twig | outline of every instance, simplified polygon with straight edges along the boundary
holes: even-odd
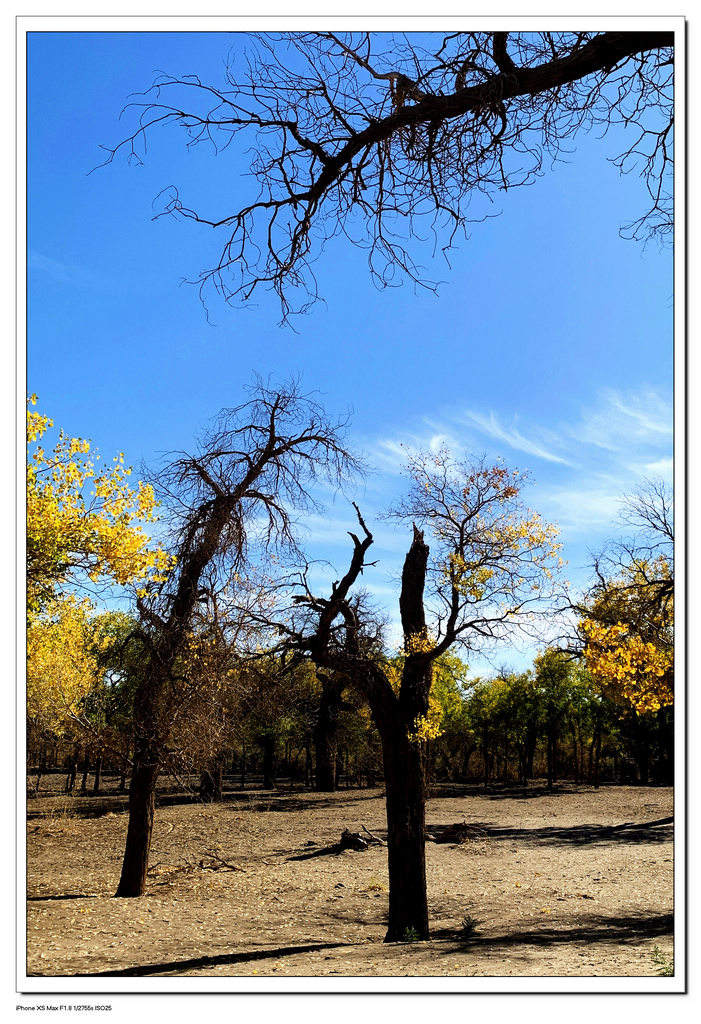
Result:
[[[362,827],[369,836],[377,843],[383,846],[386,846],[386,844],[383,840],[376,836],[363,824]]]
[[[238,866],[227,861],[212,851],[208,851],[206,854],[207,857],[217,862],[222,866],[231,870],[246,873],[246,870]],[[200,867],[204,869],[219,870],[219,867],[214,865],[205,865],[204,858],[200,862]]]

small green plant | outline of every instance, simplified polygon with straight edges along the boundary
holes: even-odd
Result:
[[[464,939],[473,937],[476,933],[480,921],[476,918],[468,914],[463,919],[460,934]]]
[[[664,955],[659,946],[655,945],[653,950],[652,957],[653,961],[657,967],[657,975],[663,977],[670,977],[674,975],[674,966],[672,961]]]
[[[418,931],[412,926],[408,926],[405,930],[402,937],[402,941],[409,943],[414,943],[420,941],[420,937]]]

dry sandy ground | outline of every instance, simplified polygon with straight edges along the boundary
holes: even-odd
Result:
[[[324,852],[337,843],[344,828],[387,835],[381,790],[347,790],[332,795],[294,792],[231,794],[223,804],[180,803],[158,808],[147,894],[139,899],[114,899],[128,819],[122,810],[91,818],[74,812],[91,808],[90,799],[43,798],[29,802],[28,861],[27,974],[36,976],[215,977],[655,977],[673,958],[672,789],[632,787],[594,789],[562,785],[550,796],[537,786],[523,793],[454,793],[429,800],[426,825],[436,826],[465,821],[471,826],[468,840],[455,846],[427,842],[427,868],[432,940],[384,945],[388,879],[385,848],[375,845],[364,851]],[[460,936],[467,915],[479,921],[472,937]]]

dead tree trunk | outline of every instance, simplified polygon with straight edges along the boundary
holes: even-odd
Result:
[[[425,841],[425,784],[423,760],[419,742],[409,739],[406,733],[383,739],[383,750],[386,791],[387,835],[389,882],[389,917],[385,943],[415,938],[425,939],[429,937],[429,925],[426,886]]]
[[[371,685],[367,693],[382,743],[386,792],[386,807],[388,831],[389,907],[388,927],[384,942],[394,942],[409,938],[429,939],[429,929],[425,858],[425,768],[421,742],[416,733],[418,722],[428,712],[428,696],[431,684],[431,659],[423,647],[426,628],[423,599],[428,552],[422,533],[414,528],[414,539],[404,562],[400,600],[400,611],[406,648],[399,697],[395,697],[389,682],[384,678],[384,685]]]
[[[428,556],[428,549],[421,532],[414,528],[414,538],[404,564],[400,597],[400,611],[405,642],[405,652],[399,695],[395,694],[380,660],[364,646],[357,611],[346,598],[362,570],[365,554],[372,543],[372,537],[356,507],[365,539],[361,540],[353,534],[354,550],[349,570],[334,586],[331,599],[322,603],[313,601],[314,607],[321,607],[315,634],[304,643],[318,667],[338,671],[341,678],[352,678],[368,699],[373,718],[380,734],[383,750],[388,832],[389,918],[385,941],[392,942],[408,938],[427,939],[429,935],[425,869],[425,779],[421,745],[418,734],[419,721],[427,714],[434,650],[428,649],[423,598]],[[345,622],[345,643],[337,648],[332,643],[332,624],[339,614]]]

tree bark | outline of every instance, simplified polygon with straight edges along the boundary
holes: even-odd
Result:
[[[134,716],[135,728],[133,762],[129,791],[129,822],[120,880],[115,897],[138,897],[144,895],[152,835],[155,805],[156,784],[160,770],[163,747],[163,738],[158,727],[157,703],[163,684],[162,679],[145,677],[136,691],[134,703]]]
[[[129,820],[125,850],[120,881],[115,896],[120,897],[140,897],[145,892],[154,816],[156,783],[160,767],[157,760],[149,760],[135,759],[129,792]]]
[[[389,879],[389,917],[385,942],[401,941],[411,937],[421,939],[429,939],[429,926],[426,884],[425,843],[425,782],[423,760],[420,744],[397,730],[394,736],[383,738],[383,746],[388,836],[387,840]]]

